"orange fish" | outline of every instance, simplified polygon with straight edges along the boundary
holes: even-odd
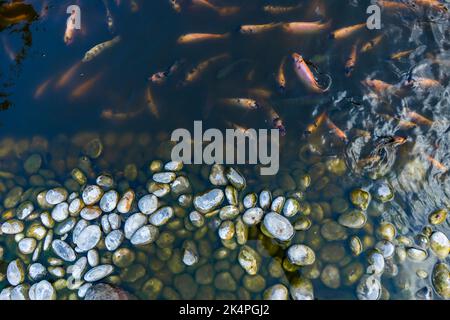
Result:
[[[278,70],[276,78],[276,81],[280,90],[283,91],[285,90],[286,86],[286,80],[284,68],[285,67],[286,57],[283,57]]]
[[[240,28],[240,33],[245,34],[257,34],[273,30],[274,29],[281,25],[281,23],[267,23],[269,24],[251,25],[242,25]]]
[[[444,172],[447,172],[448,170],[448,168],[443,164],[437,160],[432,157],[428,155],[426,155],[426,159],[435,167],[440,170]]]
[[[308,125],[305,131],[305,133],[310,134],[314,133],[322,124],[327,118],[326,112],[322,112],[314,121],[312,124]]]
[[[384,36],[382,33],[381,35],[380,35],[376,37],[364,44],[361,48],[361,52],[364,53],[365,53],[371,50],[375,47],[380,43]]]
[[[406,10],[410,10],[411,8],[408,4],[400,2],[390,1],[378,0],[377,3],[380,6],[384,9],[389,10],[395,10],[395,11],[399,10],[401,11]]]
[[[48,87],[52,79],[49,79],[39,85],[35,91],[34,95],[33,95],[35,99],[37,99],[41,97],[44,94]]]
[[[358,24],[351,26],[346,27],[336,30],[330,34],[330,38],[338,40],[346,38],[363,29],[366,27],[366,23],[360,23],[362,24]]]
[[[75,74],[81,64],[81,62],[78,62],[70,68],[65,72],[62,75],[58,80],[56,83],[55,87],[58,88],[60,88],[66,85]]]
[[[157,119],[161,118],[160,117],[159,109],[153,97],[153,94],[151,89],[148,85],[145,95],[146,93],[145,97],[149,110],[153,116]]]
[[[407,111],[406,116],[414,122],[422,125],[431,126],[433,125],[433,121],[413,111]]]
[[[394,85],[385,82],[381,80],[375,79],[367,79],[362,81],[362,83],[372,90],[378,94],[382,94],[392,92],[396,92],[397,90]]]
[[[177,41],[180,44],[196,43],[209,40],[215,40],[224,39],[228,38],[230,34],[229,33],[221,34],[201,33],[189,33],[191,34],[186,34],[179,37]]]
[[[92,77],[88,80],[77,86],[71,94],[71,98],[79,98],[88,92],[98,81],[101,78],[102,74],[100,73]]]
[[[207,0],[191,0],[191,3],[197,6],[210,9],[223,16],[232,15],[237,13],[241,10],[239,7],[219,7],[215,5],[214,5]]]
[[[398,53],[391,54],[390,58],[393,60],[398,60],[402,59],[402,58],[407,56],[413,52],[415,50],[405,50],[407,51],[396,52]]]
[[[225,53],[217,56],[215,56],[201,62],[196,66],[189,71],[186,75],[183,83],[182,84],[184,85],[198,81],[201,76],[210,66],[219,61],[225,59],[229,58],[229,54]]]
[[[345,73],[346,77],[350,77],[355,67],[357,58],[358,46],[359,41],[357,41],[352,47],[351,53],[350,54],[345,64]]]
[[[324,23],[319,22],[321,21],[317,21],[315,22],[292,22],[283,24],[283,29],[284,31],[289,33],[298,35],[301,34],[311,34],[319,32],[326,30],[330,27],[331,23],[330,22]]]
[[[422,6],[431,8],[444,12],[448,12],[448,9],[444,4],[437,0],[415,0],[415,4],[421,5]]]
[[[250,110],[254,110],[259,108],[259,106],[256,100],[247,98],[223,98],[225,99],[220,99],[219,102],[225,105],[230,106],[235,106]]]
[[[293,6],[281,6],[267,5],[263,7],[263,11],[273,15],[278,15],[283,14],[290,13],[302,7],[301,3],[297,5]]]
[[[318,93],[322,93],[327,92],[328,88],[325,89],[321,88],[309,67],[304,60],[302,56],[296,53],[293,53],[292,56],[294,63],[295,72],[304,85],[312,91]]]
[[[339,128],[333,123],[329,117],[326,117],[326,121],[327,125],[333,132],[337,137],[345,142],[348,141],[347,135]]]

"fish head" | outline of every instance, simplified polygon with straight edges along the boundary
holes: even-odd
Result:
[[[292,57],[295,63],[301,63],[303,61],[303,57],[299,54],[298,53],[294,53],[293,52]]]

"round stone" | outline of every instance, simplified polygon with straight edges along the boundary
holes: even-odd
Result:
[[[254,208],[247,209],[244,213],[242,218],[245,224],[249,226],[251,226],[259,224],[262,220],[264,213],[262,209],[258,207],[254,207]]]
[[[83,251],[87,251],[96,247],[98,243],[100,240],[102,232],[101,231],[100,227],[96,225],[89,225],[81,231],[77,238],[75,243],[79,249]]]
[[[105,239],[105,244],[106,248],[110,251],[113,251],[117,249],[122,243],[125,237],[124,236],[123,232],[120,230],[114,230],[107,235]]]
[[[68,203],[64,202],[57,204],[53,209],[51,213],[51,215],[54,221],[61,222],[68,218],[69,214],[69,207]]]
[[[122,214],[127,213],[131,210],[132,206],[132,204],[135,198],[135,194],[134,191],[130,190],[126,191],[120,200],[117,206],[117,211]]]
[[[80,215],[82,218],[89,221],[94,220],[100,217],[102,213],[102,211],[99,207],[95,206],[89,206],[91,207],[86,207],[81,210]]]
[[[19,241],[18,246],[19,251],[24,254],[31,254],[35,250],[37,243],[37,241],[33,238],[23,238],[23,239]]]
[[[125,236],[127,239],[131,239],[133,235],[136,231],[147,223],[147,218],[144,214],[140,213],[136,213],[132,215],[125,221],[124,230]]]
[[[176,174],[172,172],[161,172],[159,173],[155,173],[152,178],[153,180],[154,181],[158,183],[166,183],[164,184],[170,183],[174,181],[176,177]]]
[[[83,191],[82,196],[83,202],[88,206],[93,205],[98,202],[102,198],[103,194],[103,191],[99,186],[95,185],[87,185]]]
[[[56,300],[56,292],[54,288],[51,283],[46,280],[43,280],[39,282],[34,284],[30,287],[29,294],[30,300]]]
[[[24,230],[24,223],[18,220],[12,219],[7,221],[1,225],[1,230],[3,234],[12,235],[20,233]]]
[[[152,213],[156,211],[158,207],[158,199],[155,195],[151,194],[148,194],[144,196],[138,201],[138,207],[141,212],[147,215]]]
[[[146,225],[144,226],[143,226],[135,232],[130,241],[134,245],[145,245],[154,242],[157,238],[159,234],[159,229],[152,225]]]
[[[8,264],[6,272],[6,276],[8,281],[12,286],[16,286],[20,284],[24,281],[25,277],[25,271],[24,266],[21,260],[17,259],[12,261]]]
[[[109,190],[103,195],[100,201],[100,207],[103,212],[112,212],[116,207],[118,203],[119,199],[119,195],[117,191],[113,190]]]
[[[62,259],[69,262],[72,262],[76,260],[76,256],[75,252],[70,246],[70,245],[63,241],[58,239],[52,241],[52,248],[56,255]]]
[[[259,254],[253,249],[246,245],[242,246],[238,256],[238,261],[242,268],[250,275],[255,275],[258,273],[261,263],[261,258]]]
[[[290,262],[293,264],[300,266],[305,266],[312,265],[315,261],[315,254],[313,250],[309,247],[305,245],[297,244],[290,246],[287,252],[287,256]]]
[[[294,229],[291,223],[283,216],[274,212],[268,212],[264,217],[263,221],[263,225],[268,234],[274,238],[280,241],[289,241],[294,235]]]
[[[367,217],[365,213],[359,210],[352,210],[352,211],[345,213],[341,214],[338,219],[339,224],[348,228],[356,229],[360,229],[361,228],[365,225],[367,221]]]
[[[88,282],[93,282],[98,281],[110,275],[114,271],[114,267],[111,265],[100,265],[93,268],[86,272],[84,276],[84,280]]]
[[[61,188],[57,187],[59,188],[56,188],[48,190],[45,196],[45,199],[47,203],[51,205],[55,205],[60,203],[66,200],[68,196],[68,192],[65,189]]]
[[[193,203],[196,210],[204,214],[209,212],[215,209],[216,208],[223,202],[224,198],[224,194],[222,190],[220,189],[214,189],[212,190],[195,197]]]
[[[167,223],[173,215],[173,209],[170,207],[166,206],[151,214],[149,218],[149,222],[155,226],[161,226]]]

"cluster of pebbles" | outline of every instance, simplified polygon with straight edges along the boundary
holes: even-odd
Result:
[[[450,247],[443,225],[447,218],[447,210],[441,209],[430,214],[429,223],[420,234],[413,237],[383,213],[394,197],[394,189],[385,181],[345,193],[331,182],[340,180],[346,169],[343,160],[337,158],[314,164],[306,170],[301,162],[294,163],[291,173],[281,172],[275,189],[260,187],[271,184],[263,181],[253,190],[242,173],[235,168],[218,165],[189,168],[180,162],[155,160],[142,170],[133,164],[127,164],[121,173],[95,172],[101,165],[104,145],[99,138],[88,140],[81,156],[60,184],[57,173],[45,167],[45,151],[30,153],[24,157],[23,166],[26,178],[4,171],[0,172],[1,215],[0,220],[0,300],[28,299],[37,300],[60,299],[308,299],[333,297],[346,298],[373,299],[406,298],[415,299],[450,298],[450,269],[446,261]],[[399,293],[392,292],[391,282]]]

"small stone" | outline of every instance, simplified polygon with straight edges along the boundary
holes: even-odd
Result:
[[[89,206],[91,207],[86,207],[81,210],[80,215],[82,218],[89,221],[94,220],[100,217],[102,213],[102,211],[99,207],[95,206]]]
[[[134,191],[130,190],[129,190],[127,191],[126,191],[120,200],[117,206],[117,211],[122,214],[127,213],[131,210],[132,204],[135,198],[135,194]]]
[[[351,192],[350,197],[351,202],[357,207],[362,210],[366,210],[367,209],[371,199],[370,195],[367,191],[360,189],[356,189]]]
[[[282,284],[276,284],[264,290],[263,296],[264,300],[288,300],[289,298],[289,290]]]
[[[361,300],[379,300],[381,296],[382,291],[382,287],[379,278],[375,275],[366,275],[361,278],[361,279],[357,287],[357,291],[356,291],[358,299]]]
[[[366,223],[367,221],[367,217],[365,213],[359,210],[352,210],[352,211],[345,213],[341,214],[338,219],[339,224],[340,224],[345,227],[355,229],[359,229],[363,227]]]
[[[16,210],[16,215],[18,219],[23,220],[25,219],[33,213],[34,207],[33,203],[29,201],[28,201],[21,203],[17,209]]]
[[[211,169],[209,177],[209,181],[215,186],[225,186],[229,183],[225,175],[225,169],[223,165],[218,164],[214,164],[211,168]]]
[[[147,215],[152,213],[156,211],[158,207],[158,199],[155,195],[151,194],[148,194],[144,196],[138,201],[138,207],[139,209],[142,213]]]
[[[23,239],[19,241],[18,246],[19,251],[24,254],[32,254],[35,249],[37,245],[37,241],[33,238],[23,238]]]
[[[305,245],[297,244],[290,246],[287,252],[287,256],[290,262],[295,265],[301,266],[305,266],[312,265],[315,261],[315,254],[313,250],[309,247]]]
[[[159,173],[155,173],[152,177],[153,181],[154,181],[157,183],[163,183],[167,184],[172,182],[175,180],[176,176],[176,174],[172,172],[161,172]]]
[[[72,262],[76,260],[76,255],[74,250],[65,242],[61,240],[57,239],[52,241],[52,248],[56,255],[62,259],[69,262]]]
[[[259,204],[262,209],[265,210],[269,209],[271,205],[272,200],[272,196],[271,192],[267,190],[262,190],[259,197]]]
[[[31,280],[36,281],[38,281],[45,277],[46,273],[46,268],[40,263],[34,263],[30,265],[28,269],[28,274]]]
[[[314,298],[313,286],[310,280],[304,277],[298,276],[291,281],[291,282],[289,290],[290,292],[291,297],[295,300],[313,300]]]
[[[448,214],[448,211],[445,209],[440,209],[435,211],[429,215],[429,223],[433,225],[439,225],[445,222]]]
[[[300,206],[299,202],[295,199],[293,198],[289,198],[284,205],[283,210],[283,215],[286,217],[292,217],[296,215],[300,210]]]
[[[57,204],[53,209],[51,213],[52,219],[58,222],[64,221],[64,220],[68,218],[69,214],[69,207],[68,203],[64,202]]]
[[[102,211],[108,213],[113,211],[117,206],[119,199],[119,195],[117,191],[113,190],[109,190],[103,195],[100,201],[100,207]]]
[[[12,235],[20,233],[24,230],[24,223],[18,220],[12,219],[7,221],[1,225],[1,231],[3,234]]]
[[[249,226],[257,225],[261,222],[264,215],[264,211],[261,208],[257,207],[253,207],[255,208],[250,208],[245,211],[242,218],[245,224]]]
[[[39,282],[34,284],[30,287],[29,294],[30,300],[56,300],[56,292],[54,288],[51,283],[46,280],[43,280]]]
[[[272,237],[280,241],[289,241],[294,235],[294,229],[291,223],[286,218],[281,215],[274,212],[268,212],[264,217],[263,221],[263,225],[268,234]]]
[[[12,286],[16,286],[22,283],[25,279],[25,271],[24,266],[21,260],[17,259],[12,261],[8,264],[6,272],[7,272],[6,276],[8,281]]]
[[[89,157],[93,159],[97,159],[102,153],[103,149],[103,145],[100,139],[96,138],[95,138],[85,145],[83,150],[85,154]]]
[[[125,237],[130,240],[136,231],[147,223],[147,218],[144,214],[140,213],[136,213],[132,215],[125,221],[124,230]]]
[[[103,195],[103,191],[99,186],[95,185],[87,185],[83,191],[82,196],[83,202],[88,206],[96,204],[101,199]]]
[[[449,254],[450,250],[450,242],[447,236],[443,233],[439,231],[436,231],[431,235],[430,240],[430,246],[433,252],[438,258],[443,260],[446,259]]]
[[[450,269],[448,265],[444,263],[438,263],[434,266],[432,274],[432,281],[434,288],[439,296],[440,296],[445,299],[450,299]]]
[[[37,173],[39,170],[42,164],[42,157],[38,154],[33,154],[27,158],[24,163],[24,168],[27,174],[31,175]]]
[[[125,237],[124,236],[123,232],[120,230],[114,230],[107,235],[105,239],[105,244],[106,248],[110,251],[113,251],[117,249],[122,243]]]
[[[261,263],[262,260],[260,256],[255,250],[250,247],[245,245],[241,249],[238,256],[238,261],[242,268],[250,275],[255,275],[258,273]]]
[[[46,202],[51,205],[55,205],[65,201],[66,200],[68,196],[68,192],[65,189],[61,188],[55,188],[47,191],[45,198]]]
[[[88,282],[93,282],[98,281],[108,276],[114,271],[114,267],[111,265],[99,265],[89,270],[84,276],[84,280]]]
[[[173,215],[173,209],[170,207],[166,206],[151,214],[149,218],[149,222],[155,226],[161,226],[167,223]]]
[[[204,214],[214,210],[216,208],[223,202],[224,198],[224,194],[222,190],[218,189],[214,189],[212,190],[195,197],[193,203],[196,210]]]
[[[238,288],[236,282],[232,276],[230,272],[226,271],[227,272],[222,272],[216,275],[215,279],[214,280],[214,285],[217,289],[225,291],[234,291]]]
[[[246,181],[245,179],[238,171],[231,167],[228,167],[225,171],[226,177],[231,184],[237,189],[240,190],[246,187]]]
[[[145,225],[135,232],[130,241],[134,245],[144,245],[149,244],[155,241],[159,235],[159,231],[155,226],[151,225]]]
[[[76,239],[75,243],[79,249],[83,251],[87,251],[96,247],[98,243],[100,240],[102,232],[101,231],[100,227],[96,225],[90,225],[83,229]]]

